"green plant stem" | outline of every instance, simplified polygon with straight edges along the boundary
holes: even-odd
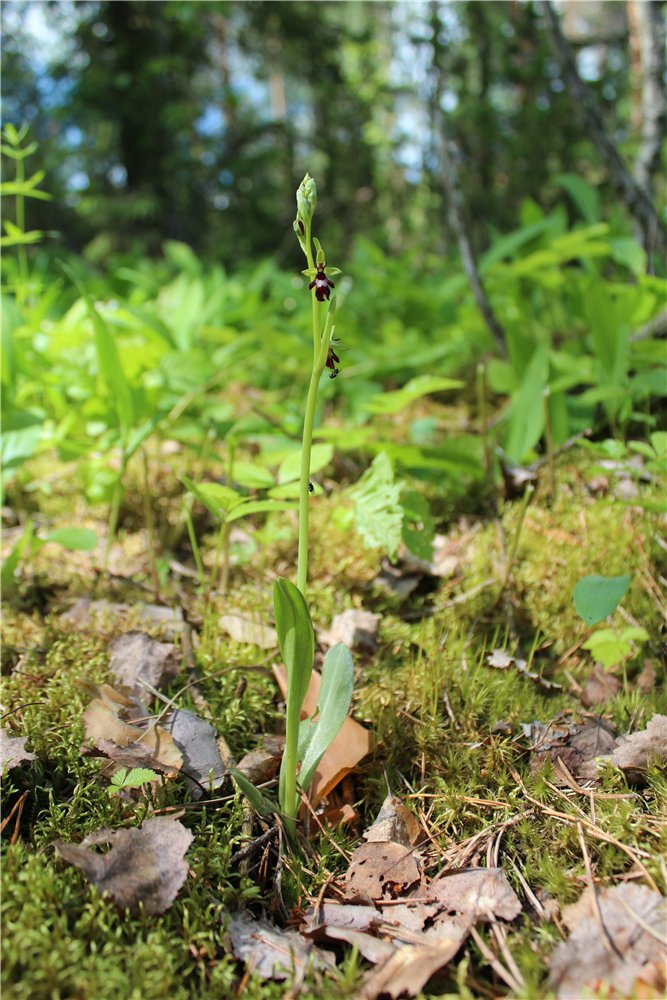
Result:
[[[107,569],[111,546],[115,537],[116,533],[120,509],[123,493],[123,481],[126,471],[127,459],[123,448],[121,455],[120,468],[118,478],[115,484],[111,502],[108,524],[103,566],[105,572]]]
[[[155,537],[155,526],[149,478],[149,465],[147,452],[145,446],[142,451],[144,482],[144,513],[148,543],[149,563],[155,600],[159,600],[160,593],[159,579],[157,568]]]
[[[222,568],[220,584],[220,590],[222,595],[226,596],[228,588],[229,572],[230,525],[226,521],[223,525],[221,541],[222,545]],[[236,447],[235,441],[231,440],[229,446],[229,454],[227,470],[227,482],[230,487],[233,481],[234,466]]]
[[[534,484],[530,484],[527,488],[523,500],[519,514],[519,518],[510,552],[508,558],[507,567],[501,593],[505,590],[510,581],[523,525],[528,506],[535,490]]]
[[[206,582],[206,577],[203,563],[193,524],[191,512],[187,499],[184,508],[184,517],[186,524],[189,538],[198,573],[200,586],[203,588]]]
[[[486,399],[486,365],[482,362],[477,365],[476,374],[476,383],[479,420],[483,447],[485,478],[490,495],[493,491],[493,466],[488,431]]]
[[[548,386],[544,391],[545,425],[545,437],[546,443],[549,474],[549,483],[550,501],[552,505],[556,502],[556,489],[555,458],[553,440],[553,431],[551,417],[550,398],[551,400],[551,391]]]
[[[27,296],[28,274],[28,265],[27,250],[25,245],[19,244],[17,248],[17,255],[19,274],[19,286],[17,290],[17,302],[19,306],[23,303]],[[21,233],[25,233],[25,197],[21,194],[16,194],[16,224]],[[25,180],[25,166],[23,157],[19,156],[16,160],[15,173],[17,185],[20,189]]]

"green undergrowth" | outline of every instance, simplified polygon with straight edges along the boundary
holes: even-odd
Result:
[[[659,858],[667,846],[659,809],[666,792],[664,775],[652,769],[643,788],[630,788],[620,772],[607,768],[597,789],[608,797],[595,799],[558,786],[551,766],[536,770],[521,725],[557,719],[564,725],[602,715],[623,731],[643,729],[654,712],[665,712],[664,664],[659,655],[661,613],[646,581],[665,572],[656,515],[610,497],[590,497],[575,462],[559,466],[559,497],[550,505],[543,484],[527,509],[509,579],[507,557],[513,546],[522,500],[501,504],[499,518],[440,524],[454,538],[466,537],[455,571],[403,602],[377,585],[381,555],[363,548],[353,531],[338,526],[326,496],[313,500],[312,617],[319,628],[344,608],[363,607],[381,615],[377,653],[358,655],[354,713],[376,733],[377,749],[353,777],[359,826],[321,834],[312,830],[302,859],[291,859],[282,874],[285,905],[304,909],[330,878],[346,870],[344,852],[354,848],[389,790],[406,801],[429,830],[428,863],[431,873],[448,864],[484,864],[497,836],[500,862],[526,908],[508,931],[507,945],[525,980],[525,997],[546,997],[545,964],[562,935],[554,916],[535,917],[523,889],[523,879],[545,904],[571,904],[587,885],[577,823],[582,821],[591,864],[602,885],[639,874],[638,856],[656,885],[665,890]],[[83,712],[88,698],[78,681],[109,682],[108,644],[114,633],[112,621],[84,631],[63,625],[59,612],[84,592],[123,601],[151,600],[150,589],[92,574],[86,555],[77,555],[78,575],[67,580],[60,552],[45,548],[28,568],[4,615],[3,724],[27,739],[38,760],[12,771],[3,784],[3,815],[28,791],[19,825],[11,819],[3,835],[4,996],[21,1000],[234,997],[242,971],[225,950],[224,915],[245,906],[254,914],[272,913],[273,871],[244,873],[229,860],[245,839],[243,799],[227,786],[212,804],[189,802],[181,780],[166,781],[159,791],[125,801],[108,795],[99,760],[81,754]],[[263,560],[232,565],[229,596],[209,598],[191,582],[167,578],[162,599],[182,606],[195,627],[198,686],[235,758],[254,747],[265,733],[280,731],[284,711],[270,670],[274,654],[231,641],[218,627],[219,615],[239,611],[265,623],[272,574],[287,572],[294,554],[295,524],[286,516],[284,531],[264,536]],[[76,842],[100,827],[136,826],[155,810],[178,812],[196,837],[188,854],[190,875],[171,909],[162,916],[120,914],[79,872],[59,859],[51,843],[57,839]],[[634,576],[623,604],[624,614],[647,629],[650,640],[617,671],[621,690],[607,702],[586,710],[577,694],[593,663],[580,644],[589,632],[572,608],[573,585],[586,573],[624,574]],[[427,996],[496,996],[510,992],[495,977],[473,942],[432,985]],[[336,998],[357,996],[365,964],[350,950],[343,953],[336,976],[308,975],[302,996]],[[285,985],[249,978],[242,994],[252,1000],[285,996]],[[488,664],[494,648],[523,659],[535,677]],[[656,683],[641,694],[635,682],[646,658],[655,665]],[[118,543],[135,552],[141,547],[128,513]],[[205,517],[200,523],[203,552],[208,560],[218,539]],[[165,695],[174,696],[191,680],[185,667]],[[43,594],[42,608],[29,605],[36,588]],[[178,703],[197,710],[189,690]],[[49,514],[58,524],[58,505],[54,500]],[[466,855],[466,843],[479,834],[479,840]]]

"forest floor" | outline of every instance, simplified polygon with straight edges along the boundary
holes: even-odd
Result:
[[[274,817],[255,814],[225,770],[241,760],[270,793],[274,783],[285,710],[273,670],[279,659],[271,615],[272,581],[294,573],[296,521],[292,511],[280,516],[280,528],[247,527],[233,535],[227,593],[200,585],[184,525],[151,576],[142,480],[129,483],[106,570],[101,550],[71,553],[47,544],[22,565],[4,599],[2,717],[9,744],[11,766],[3,778],[3,981],[7,1000],[217,998],[429,996],[434,997],[662,996],[664,988],[665,800],[665,605],[667,558],[659,516],[637,501],[657,499],[665,485],[650,476],[638,484],[620,465],[601,472],[587,450],[575,447],[557,459],[555,485],[542,468],[533,497],[469,497],[436,511],[439,534],[431,564],[400,555],[394,566],[330,516],[331,478],[311,501],[310,603],[320,656],[338,634],[352,643],[355,660],[354,718],[370,735],[367,748],[329,762],[328,793],[305,810],[297,850],[291,850]],[[604,668],[584,645],[592,632],[572,606],[573,586],[589,573],[609,577],[631,573],[631,586],[611,621],[618,663]],[[51,530],[74,524],[104,533],[107,510],[84,505],[70,467],[40,458],[54,487],[33,515]],[[211,761],[219,751],[225,768],[193,766],[201,747],[165,732],[174,709],[187,710],[215,727]],[[178,528],[168,492],[179,454],[157,455],[150,469],[155,522]],[[217,533],[207,512],[195,505],[194,521],[207,577],[215,564]],[[91,850],[71,848],[87,837],[92,844],[112,843],[113,866]],[[135,763],[154,774],[137,787],[120,787]],[[118,693],[124,682],[148,706],[149,720]],[[19,532],[15,511],[5,509],[5,549]],[[144,758],[128,726],[143,729]],[[370,613],[367,618],[334,619],[345,610]],[[146,841],[119,837],[142,828]]]

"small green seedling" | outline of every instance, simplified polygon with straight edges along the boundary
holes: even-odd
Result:
[[[618,665],[636,652],[635,643],[647,642],[649,637],[645,628],[631,626],[619,630],[612,628],[606,628],[597,630],[582,644],[584,649],[589,650],[594,659],[608,669]]]
[[[134,768],[129,771],[125,768],[120,768],[111,778],[111,782],[107,791],[110,796],[118,795],[123,790],[133,788],[139,788],[142,786],[158,779],[159,775],[151,769],[143,768]]]

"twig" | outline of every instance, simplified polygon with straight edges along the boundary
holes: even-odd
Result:
[[[486,961],[496,973],[511,989],[520,995],[524,982],[518,982],[512,974],[502,964],[493,954],[484,942],[476,928],[472,927],[470,933]]]

